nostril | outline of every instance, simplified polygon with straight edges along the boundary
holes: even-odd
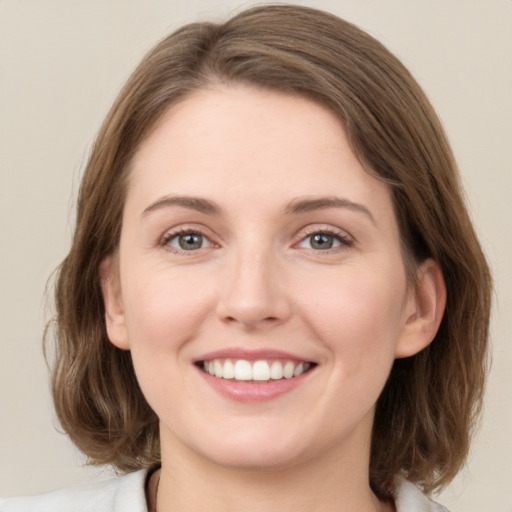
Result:
[[[286,321],[290,315],[290,307],[287,300],[284,296],[257,294],[257,290],[246,290],[242,295],[242,290],[238,289],[238,293],[232,293],[222,298],[219,302],[217,309],[218,318],[225,324],[238,325],[242,325],[249,329],[265,326],[270,327]]]
[[[275,316],[262,317],[261,319],[251,319],[243,317],[238,318],[233,316],[227,316],[226,321],[231,323],[235,322],[249,325],[255,323],[253,324],[260,323],[275,323],[279,322],[279,317]]]

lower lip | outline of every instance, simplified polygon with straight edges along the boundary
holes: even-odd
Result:
[[[198,368],[201,375],[208,385],[221,395],[231,400],[244,403],[255,403],[269,401],[292,391],[303,383],[308,377],[312,370],[306,372],[299,376],[288,379],[283,379],[258,383],[259,382],[238,381],[214,377]]]

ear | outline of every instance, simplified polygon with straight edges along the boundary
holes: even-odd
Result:
[[[107,333],[108,337],[112,344],[121,349],[128,350],[129,346],[124,310],[122,299],[120,279],[119,275],[118,260],[117,256],[110,256],[101,263],[99,271],[100,275],[100,281],[105,311],[105,317]]]
[[[404,316],[405,320],[396,349],[395,358],[403,358],[411,356],[419,352],[431,343],[437,332],[443,316],[446,303],[446,288],[442,272],[438,264],[433,259],[428,259],[420,265],[417,271],[417,286],[411,288],[404,310]]]

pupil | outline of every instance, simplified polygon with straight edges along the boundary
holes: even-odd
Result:
[[[179,244],[182,249],[187,250],[197,249],[201,248],[202,244],[202,236],[194,233],[183,235],[179,237]]]
[[[323,234],[317,234],[313,236],[311,244],[313,248],[318,249],[327,249],[332,248],[333,244],[333,237],[329,235]]]

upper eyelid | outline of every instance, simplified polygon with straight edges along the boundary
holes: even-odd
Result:
[[[330,225],[317,225],[313,224],[301,229],[297,234],[293,242],[291,247],[294,248],[307,251],[316,254],[322,254],[325,256],[339,253],[355,247],[357,242],[355,238],[346,230]],[[333,237],[337,239],[339,243],[339,246],[326,249],[320,249],[304,247],[299,247],[302,243],[315,234],[325,234]]]
[[[179,225],[175,227],[166,229],[163,233],[158,240],[159,245],[168,245],[168,242],[177,236],[189,233],[195,233],[200,235],[206,238],[212,244],[219,245],[219,242],[214,239],[218,239],[212,230],[203,226],[192,223],[191,224]]]
[[[204,255],[206,251],[219,248],[220,244],[216,242],[209,236],[205,234],[200,230],[194,229],[188,229],[180,229],[168,230],[162,235],[158,241],[158,249],[161,249],[170,254],[177,256],[186,256],[190,258],[195,256]],[[208,242],[207,246],[188,250],[181,248],[172,246],[170,242],[182,235],[193,233],[197,234],[205,238]]]
[[[165,229],[165,230],[162,236],[170,235],[174,235],[182,233],[197,233],[207,237],[214,236],[213,230],[201,224],[192,222],[193,223],[181,223],[173,227]]]
[[[192,233],[196,233],[208,239],[212,245],[222,245],[222,238],[218,236],[216,232],[204,225],[192,222],[178,225],[174,227],[166,229],[159,238],[160,244],[167,244],[173,238],[181,234]],[[315,223],[303,227],[296,231],[295,235],[292,236],[291,245],[294,246],[308,237],[318,233],[325,233],[338,238],[344,241],[350,241],[351,245],[357,242],[356,238],[352,234],[346,230],[332,225],[321,223]]]
[[[344,239],[349,239],[354,242],[356,241],[355,237],[349,232],[347,230],[330,225],[322,224],[313,224],[304,227],[298,231],[295,237],[296,240],[299,241],[305,238],[314,234],[321,233],[328,233],[326,234],[337,236]]]

